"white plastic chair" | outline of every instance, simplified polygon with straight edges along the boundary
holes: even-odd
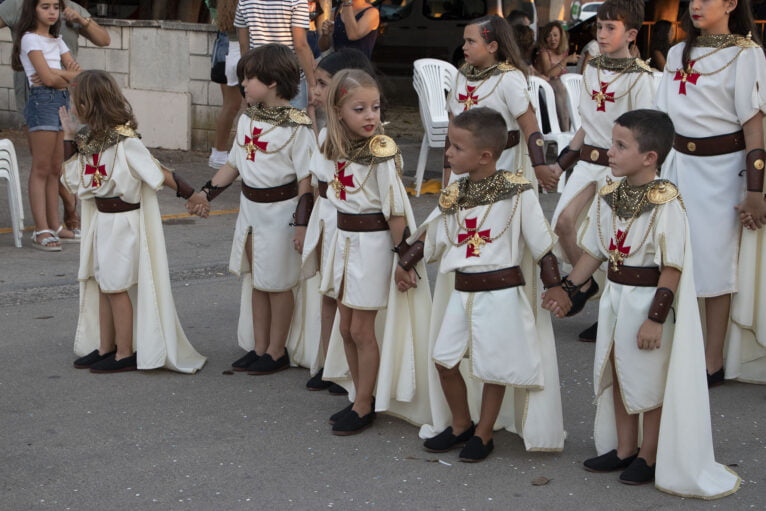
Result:
[[[22,248],[22,233],[24,229],[24,216],[19,173],[15,149],[12,142],[7,139],[0,139],[0,178],[8,180],[8,203],[11,215],[11,221],[14,239],[14,245],[18,248]]]
[[[542,113],[540,107],[540,92],[542,91],[547,108],[550,131],[542,135],[545,142],[545,152],[551,143],[555,143],[557,147],[557,153],[570,143],[574,135],[574,132],[562,132],[558,120],[556,108],[554,91],[548,83],[540,77],[529,76],[529,91],[531,102],[536,114],[538,124],[541,130],[543,129],[543,122]],[[565,183],[565,176],[562,176],[558,183],[557,191],[562,193]]]
[[[418,159],[415,177],[416,185],[416,195],[419,196],[424,175],[429,148],[443,148],[445,142],[449,120],[446,102],[446,94],[453,86],[457,71],[455,67],[448,62],[436,59],[419,59],[414,62],[413,79],[413,85],[418,96],[419,109],[424,132]]]
[[[572,125],[572,131],[576,131],[580,128],[582,123],[578,107],[580,100],[583,84],[583,78],[581,74],[571,73],[567,73],[560,77],[561,80],[566,89],[567,93],[569,108],[570,118]]]

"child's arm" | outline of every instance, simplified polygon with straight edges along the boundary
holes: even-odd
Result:
[[[574,287],[575,291],[586,282],[587,282],[603,262],[584,251],[569,276],[564,278],[563,282],[568,283],[568,287]],[[568,302],[571,306],[571,296],[564,286],[557,286],[546,290],[542,296],[542,307],[547,310],[553,312],[555,316],[560,318],[565,316],[569,311],[569,307],[564,307]]]
[[[660,275],[656,292],[648,314],[648,318],[644,322],[640,328],[637,337],[637,348],[646,350],[657,349],[661,348],[661,341],[663,324],[673,304],[674,298],[681,276],[681,271],[673,267],[665,266],[662,270]]]
[[[409,230],[405,228],[401,241],[394,250],[398,255],[399,260],[396,267],[394,276],[397,288],[401,293],[413,287],[417,287],[417,280],[418,276],[414,266],[423,258],[424,244],[427,232],[423,232],[419,238],[410,246],[406,241]]]
[[[60,89],[66,88],[69,84],[69,82],[65,77],[51,69],[44,57],[42,51],[38,50],[33,50],[28,52],[28,56],[36,72],[36,75],[41,84],[51,88]]]
[[[743,128],[747,152],[746,165],[746,171],[747,191],[744,201],[736,207],[740,216],[740,220],[746,228],[753,230],[759,229],[766,224],[766,202],[763,195],[764,175],[764,163],[766,159],[766,153],[763,149],[763,113],[759,111],[751,119],[744,123]]]
[[[227,163],[221,167],[209,181],[202,186],[199,192],[193,194],[187,201],[186,207],[189,212],[204,218],[208,216],[209,210],[209,202],[222,193],[236,178],[239,174],[237,170]]]
[[[529,154],[535,174],[542,187],[547,190],[555,190],[558,182],[560,173],[558,173],[550,166],[545,163],[544,146],[543,137],[539,128],[533,107],[530,105],[526,111],[516,119],[522,132],[526,138]]]
[[[577,131],[567,147],[562,150],[557,158],[556,162],[551,167],[554,171],[559,176],[564,172],[568,171],[572,166],[576,164],[579,159],[580,150],[584,142],[585,134],[584,128],[580,127]]]
[[[194,193],[194,188],[185,180],[177,175],[176,172],[170,170],[160,163],[160,167],[164,177],[164,181],[163,185],[176,191],[176,196],[188,200]]]
[[[293,242],[294,242],[294,247],[297,252],[302,254],[306,231],[308,223],[314,204],[314,196],[311,184],[311,178],[310,175],[298,182],[298,193],[299,201],[294,214],[294,224],[295,230]]]

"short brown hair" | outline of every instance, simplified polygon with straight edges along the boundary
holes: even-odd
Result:
[[[101,70],[87,70],[80,73],[70,87],[71,91],[71,101],[75,108],[78,119],[89,127],[93,132],[102,132],[120,125],[127,124],[133,128],[137,128],[137,124],[130,104],[122,93],[118,84],[110,74]]]
[[[237,65],[237,73],[240,83],[245,79],[256,78],[267,86],[276,82],[277,94],[281,99],[290,100],[298,94],[300,79],[300,69],[298,60],[295,54],[289,47],[279,44],[267,44],[251,49],[242,56]]]
[[[490,108],[484,107],[477,107],[463,112],[453,118],[451,122],[454,127],[468,131],[472,134],[472,138],[477,148],[482,149],[489,149],[495,159],[499,159],[500,155],[505,149],[507,142],[508,135],[506,122],[500,113]]]
[[[644,152],[653,151],[657,153],[657,168],[661,166],[670,151],[675,133],[672,121],[666,113],[651,109],[639,109],[624,113],[615,120],[615,124],[628,129],[632,132],[638,144],[639,151]]]
[[[597,15],[597,19],[604,20],[622,21],[627,30],[632,29],[640,30],[644,20],[644,4],[643,0],[607,0],[598,8]]]

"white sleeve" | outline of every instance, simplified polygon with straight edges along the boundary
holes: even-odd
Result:
[[[530,100],[528,92],[526,79],[521,71],[515,70],[503,74],[501,78],[501,84],[498,86],[501,88],[505,102],[512,116],[517,118],[524,114],[529,108]]]
[[[57,37],[58,49],[60,55],[63,55],[70,52],[70,50],[66,44],[61,36]]]
[[[123,144],[126,159],[129,169],[133,176],[142,181],[155,190],[159,190],[163,185],[165,180],[164,175],[158,163],[141,141],[137,138],[130,137],[121,142]]]
[[[22,36],[21,43],[21,54],[27,54],[31,51],[44,51],[40,35],[28,32]]]
[[[745,48],[737,59],[734,82],[734,101],[736,112],[741,125],[750,120],[759,110],[766,113],[766,58],[763,52],[763,48]]]
[[[686,214],[681,204],[680,200],[676,199],[668,203],[658,206],[661,210],[657,214],[653,235],[653,241],[655,245],[655,255],[654,262],[659,268],[672,267],[682,271],[685,251],[687,247],[686,238]]]
[[[643,109],[653,109],[655,102],[655,93],[654,78],[652,73],[642,72],[635,78],[637,81],[630,92],[630,110]]]
[[[312,156],[317,152],[316,138],[311,129],[305,126],[299,126],[295,137],[290,148],[290,159],[298,181],[310,176]]]
[[[680,66],[680,57],[683,51],[684,43],[680,43],[670,48],[667,56],[665,69],[663,71],[663,75],[655,95],[655,103],[656,109],[664,112],[668,112],[668,103],[667,98],[669,93],[668,88],[672,84],[674,76],[673,66]]]
[[[79,188],[80,170],[81,172],[79,156],[76,154],[62,164],[62,172],[60,180],[70,194],[77,194]]]
[[[237,120],[237,127],[234,139],[228,155],[227,163],[233,168],[239,172],[242,167],[243,162],[243,158],[245,158],[245,149],[239,146],[240,141],[244,141],[245,134],[241,131],[248,125],[246,120],[247,118],[243,112]],[[246,122],[242,122],[244,118]]]
[[[601,261],[604,261],[608,258],[603,255],[598,234],[598,219],[597,210],[599,201],[602,201],[601,208],[607,207],[598,193],[592,203],[585,220],[582,224],[578,236],[578,246],[591,256]]]
[[[545,255],[552,250],[557,238],[553,232],[544,214],[536,194],[531,188],[517,195],[515,200],[520,200],[521,228],[521,233],[527,246],[531,252],[535,260],[538,261]]]
[[[404,187],[398,174],[395,161],[398,155],[377,165],[373,171],[376,177],[380,196],[381,208],[383,214],[387,220],[393,216],[405,216],[405,201],[408,201]]]

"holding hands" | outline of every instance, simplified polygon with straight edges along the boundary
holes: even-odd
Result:
[[[210,211],[210,205],[204,192],[200,191],[192,195],[186,202],[186,209],[191,214],[199,216],[202,218],[208,218]]]
[[[739,213],[739,220],[744,227],[750,230],[755,230],[759,229],[766,224],[766,202],[760,193],[754,193],[748,192],[745,199],[739,206],[734,207]]]
[[[397,264],[394,277],[397,287],[400,292],[404,292],[412,288],[417,287],[417,275],[414,269],[408,271],[401,267]]]
[[[538,165],[534,167],[535,174],[541,186],[547,191],[555,191],[557,187],[560,176],[562,174],[562,170],[558,164],[551,165]]]
[[[552,313],[556,318],[563,318],[569,313],[572,303],[569,296],[561,286],[557,286],[544,291],[542,295],[542,307]]]

